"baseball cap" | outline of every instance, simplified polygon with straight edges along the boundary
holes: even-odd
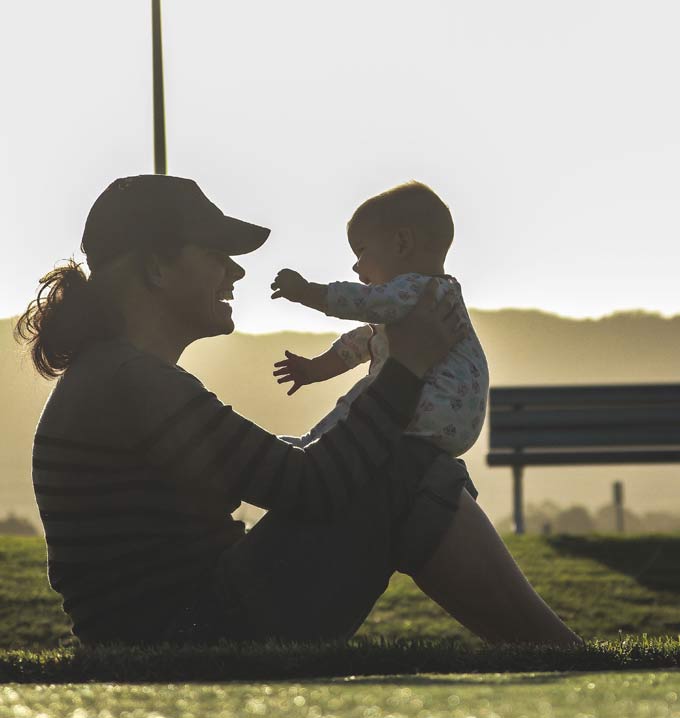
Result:
[[[86,220],[81,246],[91,270],[98,268],[115,258],[133,249],[162,245],[166,242],[176,244],[191,243],[224,251],[230,255],[238,255],[251,252],[260,247],[271,233],[269,229],[227,216],[206,197],[196,182],[190,179],[165,175],[139,175],[115,179],[95,201]]]

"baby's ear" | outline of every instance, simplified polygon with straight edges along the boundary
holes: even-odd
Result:
[[[395,237],[396,249],[399,256],[404,257],[408,257],[414,252],[416,244],[412,229],[409,227],[402,227],[397,230]]]

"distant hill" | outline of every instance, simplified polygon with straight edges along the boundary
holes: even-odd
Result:
[[[597,320],[573,320],[537,311],[508,309],[497,311],[471,311],[473,321],[488,356],[493,385],[643,382],[680,382],[680,315],[670,319],[644,312],[619,313]],[[280,434],[301,434],[332,407],[338,395],[345,392],[366,370],[364,366],[328,382],[304,388],[289,398],[272,377],[272,364],[283,356],[284,348],[309,357],[324,351],[336,335],[283,332],[265,335],[238,334],[199,341],[186,351],[179,363],[200,378],[221,399],[268,430]],[[52,384],[37,378],[27,356],[23,356],[11,337],[11,320],[0,321],[0,514],[12,511],[38,522],[30,482],[30,455],[34,429]],[[611,481],[624,480],[626,504],[637,512],[680,509],[680,469],[676,466],[624,467],[531,468],[526,472],[525,491],[527,502],[538,503],[549,500],[562,507],[576,503],[599,508],[609,501]],[[484,431],[476,446],[465,456],[471,474],[480,491],[479,501],[494,521],[508,515],[511,504],[510,470],[488,468],[483,462],[489,439]]]

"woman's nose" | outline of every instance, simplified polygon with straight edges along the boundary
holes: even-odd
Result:
[[[243,267],[236,263],[233,259],[229,258],[228,272],[229,278],[235,282],[241,279],[245,276],[245,271]]]

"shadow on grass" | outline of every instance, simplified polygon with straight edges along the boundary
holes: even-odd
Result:
[[[631,541],[631,537],[585,536],[561,535],[546,538],[547,543],[560,554],[590,559],[598,562],[633,579],[641,585],[655,591],[666,591],[680,595],[680,537],[658,535],[640,536]]]
[[[524,644],[488,646],[478,650],[463,649],[449,640],[353,640],[347,643],[288,644],[273,642],[258,644],[220,644],[213,646],[193,646],[166,644],[144,647],[103,646],[96,648],[61,649],[36,653],[25,651],[0,651],[0,682],[35,683],[80,683],[89,681],[127,683],[184,682],[214,682],[268,680],[312,680],[343,676],[355,681],[357,676],[373,677],[380,676],[403,676],[398,680],[433,684],[447,679],[432,678],[422,674],[555,672],[550,676],[508,678],[519,683],[561,680],[567,672],[671,668],[680,667],[680,640],[670,637],[649,639],[643,635],[616,642],[593,641],[584,646],[565,648],[546,645]]]

